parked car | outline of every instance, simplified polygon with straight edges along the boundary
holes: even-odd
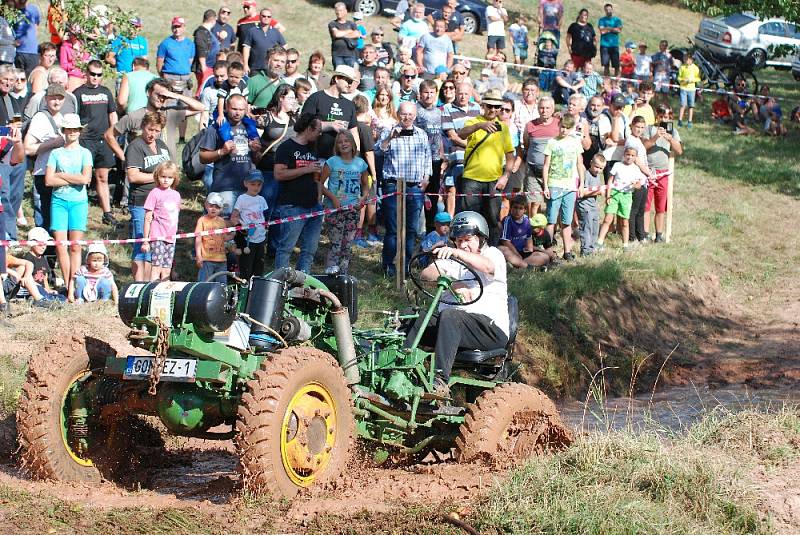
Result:
[[[762,68],[767,65],[786,68],[790,67],[792,59],[800,48],[788,49],[788,51],[775,53],[774,47],[787,44],[791,47],[800,47],[800,28],[795,24],[780,18],[761,20],[751,13],[738,13],[711,19],[703,19],[694,40],[697,46],[709,52],[719,60],[735,62],[744,58],[755,68]]]
[[[479,34],[487,28],[486,11],[487,3],[482,0],[460,0],[457,9],[463,17],[466,34]],[[366,17],[382,13],[395,14],[399,0],[344,0],[350,11],[359,11]],[[425,0],[426,11],[424,12],[428,15],[435,11],[439,11],[446,4],[448,0]]]

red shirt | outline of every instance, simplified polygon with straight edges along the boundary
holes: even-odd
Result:
[[[717,118],[727,118],[731,116],[731,112],[726,98],[722,98],[712,102],[712,115]]]

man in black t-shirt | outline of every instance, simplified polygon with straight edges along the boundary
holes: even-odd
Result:
[[[295,136],[286,140],[278,146],[275,156],[274,175],[279,184],[279,193],[277,203],[277,217],[281,218],[306,216],[320,208],[321,185],[320,176],[322,165],[320,155],[314,148],[321,131],[321,121],[312,115],[303,113],[294,126]],[[310,271],[317,248],[322,225],[322,215],[281,224],[276,244],[275,269],[288,266],[292,250],[300,239],[300,250],[296,268],[306,273]]]
[[[78,104],[78,114],[85,128],[81,132],[80,144],[91,152],[95,172],[97,196],[103,212],[102,222],[116,227],[117,222],[111,213],[108,178],[110,169],[115,163],[114,154],[104,140],[104,134],[112,124],[117,123],[116,105],[112,94],[109,89],[101,84],[103,76],[103,64],[98,60],[91,60],[86,67],[87,81],[73,92]]]
[[[322,121],[322,133],[317,143],[317,152],[321,158],[328,158],[332,156],[336,135],[343,130],[350,130],[358,144],[358,134],[355,108],[352,102],[340,95],[347,93],[350,85],[355,78],[356,73],[352,67],[340,64],[332,74],[331,84],[327,89],[318,91],[310,96],[303,106],[302,113],[311,115]]]
[[[337,2],[334,6],[336,18],[328,24],[328,29],[331,39],[331,47],[332,63],[335,68],[340,65],[347,65],[353,68],[356,64],[357,57],[356,40],[362,36],[355,23],[352,21],[347,20],[347,6],[342,2]]]

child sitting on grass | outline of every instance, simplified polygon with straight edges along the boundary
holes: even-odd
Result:
[[[92,302],[113,300],[114,304],[118,302],[118,289],[115,283],[113,274],[108,267],[109,263],[107,248],[102,244],[92,244],[87,248],[86,263],[79,268],[75,277],[75,289],[77,302]]]
[[[728,96],[724,88],[719,88],[717,91],[717,98],[712,102],[711,109],[711,116],[718,124],[725,125],[731,124],[733,119]]]
[[[511,202],[509,215],[504,218],[502,224],[502,231],[498,248],[503,254],[507,262],[516,268],[535,268],[548,265],[555,255],[553,248],[555,244],[545,229],[547,222],[545,214],[536,214],[531,221],[526,214],[527,200],[526,196],[515,196]],[[533,228],[534,224],[538,225],[537,236],[540,246],[538,250],[534,243],[533,236],[534,232]],[[540,247],[546,244],[546,248]]]
[[[174,259],[179,217],[181,206],[181,198],[176,189],[180,181],[180,171],[177,165],[171,161],[166,161],[159,164],[154,171],[153,175],[156,186],[149,193],[144,203],[145,215],[143,235],[146,241],[142,242],[142,250],[146,252],[152,249],[151,262],[151,280],[169,280]]]
[[[597,198],[604,193],[598,189],[602,184],[603,171],[606,164],[606,158],[599,152],[592,159],[584,174],[583,188],[579,191],[580,197],[577,203],[577,212],[579,217],[580,249],[581,256],[586,256],[594,254],[599,231],[599,215],[597,203]]]
[[[35,241],[40,243],[29,246],[29,250],[23,256],[23,260],[30,262],[32,265],[32,276],[37,288],[44,298],[53,300],[66,301],[66,296],[59,293],[50,287],[50,279],[52,276],[52,270],[50,265],[44,255],[47,246],[45,242],[52,241],[52,238],[44,228],[38,227],[34,227],[28,233],[28,241]]]
[[[5,263],[6,273],[7,277],[3,280],[2,289],[6,298],[11,299],[18,297],[24,297],[19,292],[24,291],[24,296],[29,296],[33,299],[33,306],[50,309],[58,307],[61,304],[59,300],[47,298],[40,292],[32,276],[33,270],[33,264],[29,261],[18,258],[7,252]]]
[[[264,274],[265,268],[266,240],[267,236],[266,219],[265,214],[268,208],[267,202],[260,194],[264,181],[262,173],[258,170],[252,170],[244,182],[246,192],[240,195],[236,200],[231,218],[232,225],[253,226],[237,232],[235,240],[237,248],[242,251],[239,260],[239,269],[240,277],[246,280],[253,276],[260,276]]]
[[[212,234],[205,236],[196,236],[195,241],[195,256],[196,264],[199,269],[198,281],[205,281],[215,273],[227,271],[225,243],[230,234]],[[201,216],[198,220],[195,229],[195,233],[218,230],[228,227],[227,223],[220,215],[223,208],[223,198],[218,192],[211,192],[205,202],[206,214]]]
[[[353,135],[348,131],[343,131],[336,135],[334,150],[335,155],[326,161],[322,171],[321,182],[327,181],[327,186],[322,188],[323,195],[326,197],[325,208],[338,208],[352,204],[352,208],[337,211],[325,217],[330,244],[330,248],[326,259],[326,273],[347,273],[351,256],[351,244],[359,227],[360,205],[364,203],[369,193],[369,181],[368,164],[358,154]]]
[[[444,211],[437,213],[434,217],[434,229],[424,237],[420,244],[421,251],[425,252],[429,252],[438,246],[447,245],[449,236],[450,225],[452,218],[448,212]]]
[[[640,188],[645,176],[641,171],[636,163],[637,151],[634,147],[627,147],[624,151],[623,160],[614,164],[610,173],[608,184],[611,191],[607,199],[607,205],[605,209],[605,217],[595,246],[595,250],[602,250],[604,246],[604,240],[615,217],[617,215],[618,229],[622,236],[624,250],[628,250],[629,232],[629,221],[633,199],[633,191]]]

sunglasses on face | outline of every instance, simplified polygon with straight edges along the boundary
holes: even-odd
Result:
[[[461,76],[466,75],[466,71],[453,71],[454,76],[455,75],[459,75]]]
[[[508,108],[502,108],[502,110],[501,111],[505,113],[512,113],[513,111],[512,109]]]
[[[412,79],[416,78],[416,75],[414,74],[406,74],[402,75],[402,78],[408,79]]]
[[[382,37],[385,35],[382,33],[373,33],[372,35],[375,36]]]
[[[455,86],[444,86],[444,90],[455,90]]]
[[[221,14],[231,14],[231,11],[229,10],[224,10],[219,13]]]
[[[286,63],[291,64],[296,64],[298,61],[298,59],[288,59],[287,58]]]
[[[101,72],[95,72],[89,71],[88,74],[91,77],[102,77],[103,73]]]
[[[486,108],[489,109],[494,110],[498,110],[502,108],[502,105],[485,104]]]

